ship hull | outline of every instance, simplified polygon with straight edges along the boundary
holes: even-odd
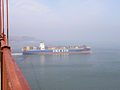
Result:
[[[67,54],[76,53],[91,53],[90,49],[88,48],[86,49],[72,49],[58,50],[42,50],[28,51],[23,51],[24,56],[25,55],[38,54],[65,54],[69,53]]]

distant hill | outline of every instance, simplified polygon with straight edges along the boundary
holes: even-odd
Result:
[[[32,41],[36,40],[36,38],[28,36],[11,36],[10,39],[10,41]]]

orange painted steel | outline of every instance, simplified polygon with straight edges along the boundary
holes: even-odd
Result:
[[[1,16],[2,16],[1,11],[1,0],[0,1],[0,35],[1,33],[2,27],[1,23],[2,25],[2,21]]]
[[[6,34],[5,36],[4,29],[4,0],[0,0],[0,55],[1,71],[1,90],[31,90],[27,82],[19,68],[16,63],[14,59],[11,54],[11,50],[9,45],[8,47],[9,43],[8,30],[8,0],[6,0],[7,19],[6,18],[5,20],[7,20],[7,36]]]
[[[16,63],[13,57],[12,58],[10,47],[5,44],[4,40],[1,40],[0,44],[1,43],[2,58],[2,71],[1,69],[2,73],[2,90],[30,90],[30,88],[22,73]]]
[[[2,25],[3,23],[2,29],[3,27],[3,39],[4,37],[4,0],[2,0],[2,14],[3,22]]]
[[[4,75],[3,80],[3,90],[7,90],[7,88],[11,90],[30,90],[29,86],[23,75],[17,65],[14,59],[11,55],[11,51],[10,51],[9,47],[4,47],[6,46],[2,47],[3,55],[3,68],[4,66],[3,71],[3,77]]]
[[[8,27],[9,27],[8,24],[8,0],[6,0],[6,4],[7,14],[7,45],[9,45],[9,35],[8,32],[9,34],[8,30],[9,32]]]

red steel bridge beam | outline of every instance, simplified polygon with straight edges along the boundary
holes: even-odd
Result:
[[[4,0],[0,0],[0,54],[1,70],[1,90],[31,90],[27,82],[19,68],[16,63],[14,59],[11,54],[11,50],[9,45],[8,47],[9,42],[8,31],[8,0],[6,0],[7,20],[7,34],[6,36],[4,33]],[[6,40],[6,38],[7,39],[7,43]],[[5,37],[7,36],[7,38]]]
[[[4,37],[4,0],[2,0],[2,16],[3,20],[1,21],[3,21],[2,25],[3,31],[3,39]]]
[[[2,26],[1,23],[2,25],[1,14],[2,16],[1,11],[1,0],[0,1],[0,36],[1,34]]]
[[[9,29],[8,22],[8,0],[6,0],[6,7],[7,11],[6,9],[7,13],[7,45],[9,45],[9,33],[8,30],[9,32],[8,27]]]
[[[2,80],[2,87],[3,85],[2,89],[5,90],[9,90],[7,89],[12,90],[30,90],[29,86],[22,73],[16,63],[14,59],[11,54],[11,51],[9,46],[5,45],[4,41],[2,39],[1,44],[2,48],[1,46],[2,54],[2,65],[3,63],[2,67],[3,65],[2,72],[2,77],[3,75]]]

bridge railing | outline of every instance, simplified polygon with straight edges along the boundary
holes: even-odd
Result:
[[[1,71],[2,75],[1,73],[2,77],[1,75],[2,81],[2,90],[30,90],[30,88],[27,82],[19,68],[16,63],[13,57],[12,58],[10,47],[6,45],[4,40],[1,39],[0,43],[1,45],[0,50],[1,48]]]
[[[9,32],[8,27],[8,0],[0,0],[0,57],[1,73],[1,90],[30,90],[30,88],[27,82],[19,68],[16,63],[14,59],[11,54],[11,50],[9,44],[9,34],[8,30]],[[7,23],[7,25],[5,25],[5,19]],[[6,15],[5,17],[4,14],[6,14]],[[7,17],[6,18],[6,19],[3,18]],[[6,28],[4,27],[7,26]],[[6,5],[5,4],[6,1]],[[6,8],[4,7],[6,6]],[[5,12],[6,9],[6,13]],[[6,35],[5,33],[6,31]]]

